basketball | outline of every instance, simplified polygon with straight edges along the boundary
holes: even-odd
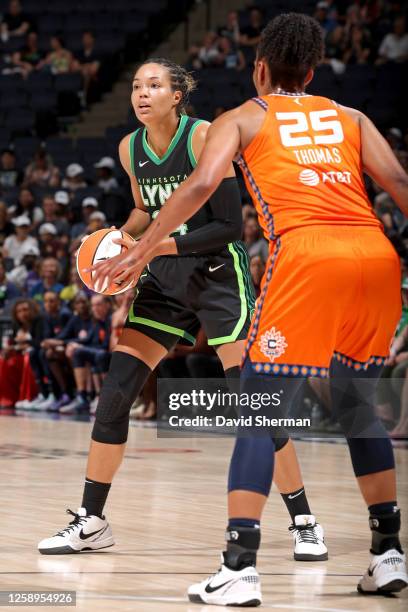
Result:
[[[89,268],[96,263],[113,257],[120,254],[126,247],[122,245],[115,243],[114,240],[124,238],[134,242],[134,239],[127,233],[120,230],[104,229],[100,229],[87,237],[82,243],[77,253],[77,271],[83,283],[90,289],[104,295],[115,295],[125,292],[137,283],[133,281],[125,285],[114,283],[97,291],[93,283],[93,272],[84,272],[84,270]]]

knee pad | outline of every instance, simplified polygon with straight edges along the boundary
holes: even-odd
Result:
[[[245,490],[259,493],[268,497],[270,490],[273,476],[274,458],[274,441],[270,436],[263,437],[237,437],[230,465],[228,484],[228,492],[235,490]]]
[[[103,384],[96,412],[94,425],[92,433],[92,439],[98,442],[110,444],[121,444],[127,441],[130,408],[146,382],[151,370],[142,360],[120,351],[113,351],[108,373]]]
[[[353,438],[347,440],[354,471],[356,477],[364,476],[396,468],[395,463],[392,444],[384,428],[385,437],[377,438]]]

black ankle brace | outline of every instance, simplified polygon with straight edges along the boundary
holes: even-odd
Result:
[[[226,533],[227,550],[223,552],[224,558],[224,562],[227,567],[233,570],[237,571],[249,566],[256,566],[256,554],[260,544],[261,535],[259,527],[234,527],[232,528],[227,528]]]

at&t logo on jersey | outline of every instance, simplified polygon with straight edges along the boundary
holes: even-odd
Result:
[[[299,176],[299,180],[302,184],[310,186],[314,186],[318,184],[319,184],[320,180],[319,176],[317,172],[311,169],[305,169],[300,172]]]
[[[274,327],[264,333],[261,337],[259,344],[261,352],[273,362],[277,358],[281,356],[285,351],[288,345],[287,345],[285,337]]]
[[[307,186],[317,186],[320,182],[325,183],[329,183],[333,184],[338,183],[344,183],[351,184],[351,173],[348,171],[335,171],[321,172],[319,177],[319,173],[312,169],[305,169],[300,172],[298,178],[299,182]]]

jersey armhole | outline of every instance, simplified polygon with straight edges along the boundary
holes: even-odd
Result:
[[[193,150],[192,141],[193,136],[196,129],[200,124],[204,123],[208,123],[207,121],[200,119],[196,121],[195,121],[191,127],[190,130],[188,137],[187,144],[188,153],[190,161],[191,164],[193,168],[195,168],[198,162],[196,158]]]
[[[257,104],[265,111],[267,111],[269,107],[268,105],[262,98],[258,97],[254,97],[250,99],[252,100],[251,101],[256,103]]]
[[[137,134],[140,130],[140,128],[139,128],[131,134],[129,141],[129,148],[130,164],[131,174],[135,176],[134,154],[134,144],[135,138]]]

